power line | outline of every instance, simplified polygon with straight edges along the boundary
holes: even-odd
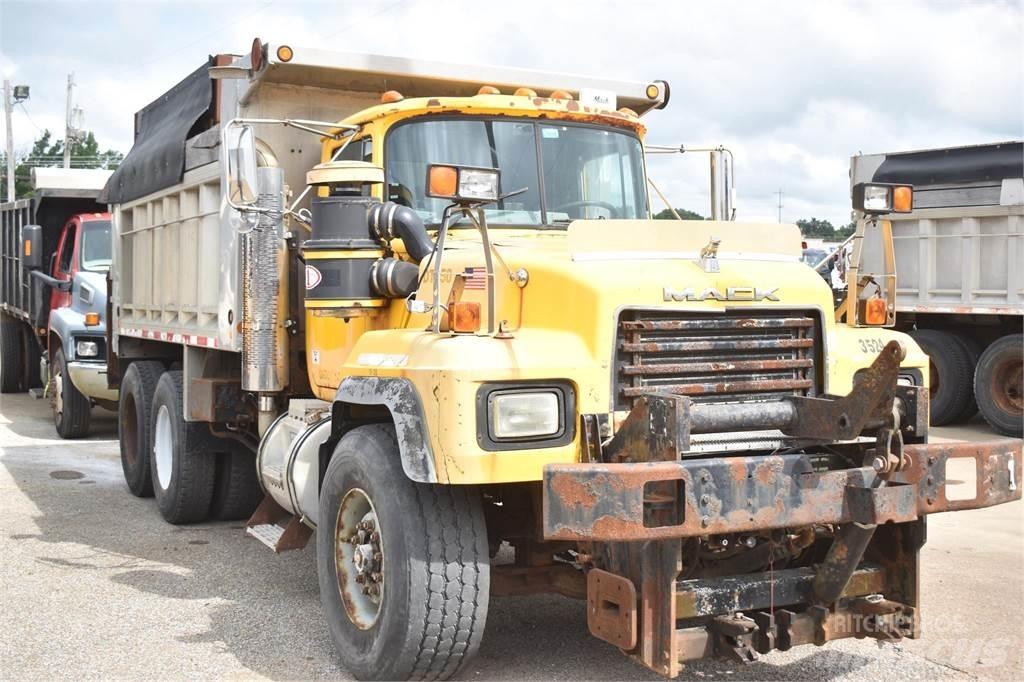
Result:
[[[22,111],[26,118],[30,123],[38,132],[42,133],[44,132],[34,121],[28,112],[25,106],[23,101],[18,103]]]

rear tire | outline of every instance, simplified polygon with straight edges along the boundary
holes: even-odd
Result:
[[[247,451],[235,450],[216,454],[216,479],[209,517],[220,520],[230,520],[247,519],[252,515],[263,496],[257,476],[255,455]]]
[[[152,456],[151,462],[153,491],[162,517],[171,524],[181,524],[198,522],[207,519],[214,490],[216,457],[211,453],[186,448],[186,424],[183,417],[183,392],[181,371],[166,371],[160,377],[154,394],[151,412]]]
[[[150,453],[152,446],[152,414],[153,400],[157,384],[164,368],[161,363],[154,361],[136,361],[129,366],[121,382],[118,408],[120,457],[125,480],[131,493],[139,497],[153,497],[153,492]]]
[[[25,325],[22,329],[25,362],[23,386],[25,390],[42,387],[42,381],[40,369],[41,351],[38,339],[37,339],[29,326]]]
[[[350,430],[339,442],[327,470],[321,492],[316,542],[321,601],[341,663],[359,679],[446,679],[457,673],[478,650],[484,629],[488,606],[490,578],[487,534],[479,491],[475,487],[420,484],[410,481],[403,471],[393,426],[371,425]],[[368,556],[381,558],[363,574],[355,556],[372,543]],[[355,522],[370,518],[371,532],[359,529]],[[367,535],[351,543],[352,533]]]
[[[999,338],[983,352],[978,364],[974,379],[974,388],[980,410],[986,421],[998,432],[1007,436],[1021,437],[1024,430],[1024,383],[1022,371],[1024,367],[1024,334],[1013,334]]]
[[[22,349],[22,336],[18,323],[7,319],[0,319],[0,392],[5,394],[19,392],[25,390],[22,383],[23,369],[20,365],[23,356]]]
[[[931,425],[938,426],[950,424],[966,411],[971,398],[973,369],[968,352],[959,340],[950,333],[936,330],[917,330],[910,334],[930,358],[930,395]]]
[[[54,361],[51,366],[52,404],[55,427],[59,436],[64,439],[75,439],[83,437],[88,434],[91,417],[91,401],[74,386],[68,373],[63,348],[58,348],[54,356]]]
[[[950,332],[955,339],[959,342],[967,354],[972,377],[967,403],[963,412],[956,417],[954,421],[957,423],[965,422],[972,418],[978,411],[978,407],[973,388],[973,376],[983,349],[982,345],[971,335],[957,331]]]

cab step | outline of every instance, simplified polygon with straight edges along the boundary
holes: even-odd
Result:
[[[302,522],[301,518],[290,513],[275,502],[271,496],[266,495],[246,525],[246,533],[270,548],[276,553],[304,548],[313,532],[311,528]]]

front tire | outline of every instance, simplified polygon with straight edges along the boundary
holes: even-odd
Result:
[[[75,387],[69,376],[63,349],[59,348],[55,354],[51,372],[52,405],[55,427],[59,436],[64,439],[75,439],[83,437],[88,434],[91,417],[91,401]]]
[[[350,430],[338,443],[327,470],[321,492],[317,538],[317,558],[321,600],[333,640],[343,665],[359,679],[449,679],[476,654],[483,634],[488,607],[490,571],[486,528],[479,491],[475,487],[420,484],[410,481],[403,471],[393,426],[371,425]]]
[[[186,426],[183,416],[182,371],[165,371],[157,383],[151,412],[152,422],[152,483],[158,507],[163,518],[169,523],[180,524],[199,522],[207,518],[214,490],[216,460],[214,454],[200,451],[186,449]]]

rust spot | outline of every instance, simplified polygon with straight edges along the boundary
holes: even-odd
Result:
[[[561,501],[566,506],[582,507],[591,508],[597,504],[598,498],[594,491],[574,477],[566,475],[552,477],[550,486],[551,490]]]
[[[426,107],[437,107],[441,106],[441,103],[439,99],[435,98],[432,98],[427,101]]]
[[[645,529],[642,524],[627,521],[611,516],[602,516],[594,521],[593,526],[593,532],[595,537],[613,537],[621,539],[627,539],[637,537],[643,537],[647,536],[650,529]]]
[[[731,476],[735,482],[743,482],[748,478],[746,462],[743,458],[733,458],[729,464],[730,472]]]
[[[579,103],[573,100],[569,100],[565,105],[566,109],[574,112],[579,111],[580,107]]]

